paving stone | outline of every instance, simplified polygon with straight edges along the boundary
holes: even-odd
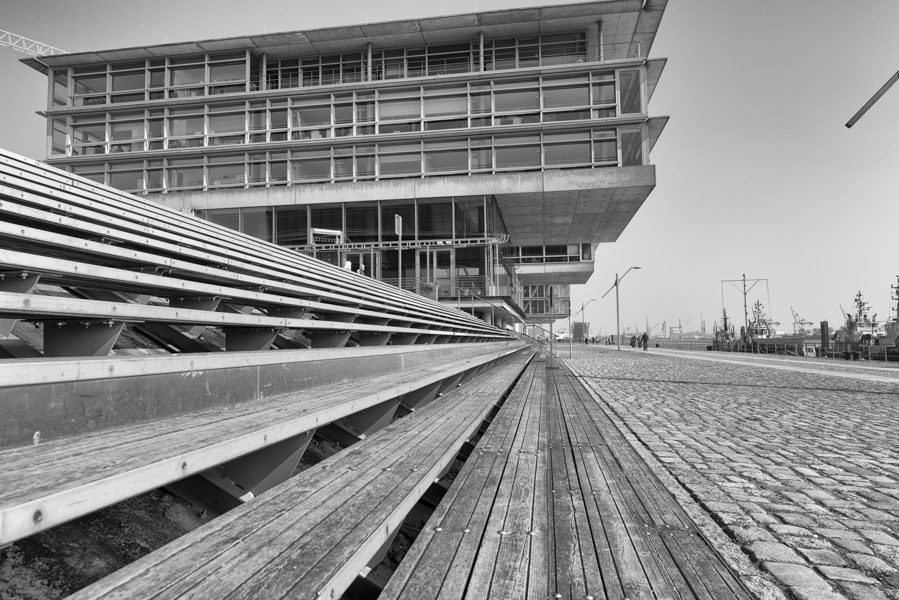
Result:
[[[756,541],[748,546],[748,549],[751,553],[754,559],[759,562],[765,562],[769,561],[777,563],[794,563],[803,564],[804,560],[789,547],[783,544],[775,542]]]
[[[786,524],[804,527],[813,527],[817,524],[813,520],[801,514],[789,513],[776,513],[778,517],[782,519]]]
[[[750,517],[757,522],[763,524],[770,524],[778,522],[776,518],[766,513],[752,512],[754,513],[750,513]]]
[[[878,588],[863,584],[848,582],[842,582],[839,587],[848,594],[852,600],[889,600],[887,595]]]
[[[876,579],[870,577],[858,570],[849,568],[826,566],[820,566],[816,569],[826,577],[833,580],[875,584],[878,583]]]
[[[799,588],[793,587],[790,590],[792,596],[798,600],[848,600],[847,596],[838,592],[830,590],[815,588]]]
[[[843,539],[860,540],[863,538],[860,534],[844,529],[816,528],[815,531],[819,534],[829,538],[835,539],[836,538]]]
[[[831,586],[822,578],[810,568],[802,565],[773,562],[767,562],[762,565],[767,570],[784,585],[792,588],[807,589],[817,589],[832,590]]]
[[[794,587],[790,589],[790,597],[799,600],[850,600],[849,597],[838,591],[814,588],[798,588]]]
[[[779,539],[783,543],[792,548],[830,549],[833,549],[833,546],[829,540],[817,536],[813,537],[785,536],[781,535]]]
[[[746,526],[742,527],[735,527],[730,530],[741,544],[748,544],[755,541],[776,542],[776,538],[769,532],[765,529],[757,526]]]
[[[836,545],[848,551],[856,553],[873,554],[873,551],[863,543],[859,541],[848,539],[833,538],[832,542]]]
[[[771,524],[769,526],[771,530],[778,534],[785,535],[803,536],[812,537],[816,535],[813,532],[804,528],[791,525],[777,524]]]
[[[840,555],[835,552],[828,550],[804,548],[797,548],[798,552],[810,562],[816,565],[835,566],[847,566],[846,562]]]
[[[858,553],[849,553],[848,557],[865,571],[879,575],[887,575],[898,571],[880,558],[870,554]]]
[[[899,546],[899,540],[881,531],[873,530],[863,530],[865,529],[859,531],[864,537],[877,544],[880,544],[892,546]]]

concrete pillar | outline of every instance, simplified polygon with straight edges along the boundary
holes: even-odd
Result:
[[[598,22],[588,24],[586,32],[587,52],[587,62],[594,62],[602,60],[602,44],[601,21],[596,21]]]
[[[367,45],[367,81],[371,81],[372,79],[373,68],[372,63],[372,45],[370,41]]]
[[[479,34],[479,50],[480,48],[479,57],[479,71],[482,72],[485,70],[484,42],[484,34],[482,30]]]
[[[477,317],[484,321],[489,325],[493,325],[493,321],[491,311],[488,310],[480,312]]]

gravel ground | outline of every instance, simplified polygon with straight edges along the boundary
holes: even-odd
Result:
[[[837,363],[790,357],[757,359],[780,368],[691,359],[692,352],[615,351],[596,347],[578,348],[569,362],[600,401],[661,471],[662,479],[679,488],[679,498],[689,497],[731,539],[724,544],[737,544],[747,558],[796,599],[899,600],[899,383],[830,376],[826,372],[883,376],[887,367]],[[813,373],[786,370],[782,367],[817,370]]]

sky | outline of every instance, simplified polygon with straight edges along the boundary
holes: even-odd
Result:
[[[761,280],[747,296],[750,305],[759,299],[782,331],[792,332],[792,308],[807,321],[842,324],[841,308],[849,310],[859,290],[882,320],[890,311],[890,293],[899,272],[897,249],[899,146],[899,85],[890,91],[850,130],[844,125],[899,68],[899,1],[887,0],[670,0],[650,56],[669,60],[650,103],[650,115],[671,117],[649,159],[656,167],[656,187],[616,243],[599,245],[594,274],[586,285],[572,287],[573,312],[583,303],[592,334],[613,332],[616,319],[614,291],[601,298],[620,274],[637,265],[620,284],[620,320],[629,329],[682,324],[684,331],[698,330],[702,318],[710,332],[724,306],[739,325],[743,319],[743,294],[726,280]],[[287,0],[155,0],[151,5],[133,0],[0,0],[0,28],[72,52],[500,9],[568,3],[554,0],[461,0],[456,2],[333,0],[318,2]],[[46,107],[46,77],[18,62],[21,55],[0,50],[0,147],[38,160],[45,158],[45,126],[37,111]]]

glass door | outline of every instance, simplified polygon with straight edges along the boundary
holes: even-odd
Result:
[[[452,296],[454,292],[453,267],[453,249],[443,249],[427,248],[418,251],[419,282],[419,289],[426,292],[434,289],[434,284],[439,289],[438,296]]]

